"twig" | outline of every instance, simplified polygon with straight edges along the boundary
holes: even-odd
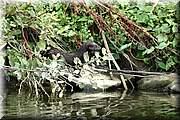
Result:
[[[100,30],[102,29],[103,30],[107,30],[111,35],[115,35],[115,33],[111,28],[111,27],[107,25],[107,23],[103,20],[102,16],[101,16],[89,9],[89,7],[83,4],[83,6],[86,10],[93,18],[95,21],[97,25]]]
[[[36,96],[37,98],[39,94],[38,91],[38,85],[37,87],[38,81],[36,80],[34,75],[32,75],[32,76],[34,80],[33,79],[35,88]]]
[[[12,48],[19,53],[21,53],[18,49],[13,46],[10,42],[7,42],[8,45]],[[27,54],[22,53],[25,55]]]
[[[29,83],[30,89],[30,93],[32,93],[32,88],[31,81],[27,82]]]
[[[137,67],[137,65],[130,60],[129,56],[125,53],[124,52],[122,53],[125,58],[129,61],[132,71],[133,69],[133,65]]]
[[[153,6],[152,11],[151,9],[151,13],[153,13],[159,1],[160,0],[152,0]]]
[[[23,42],[23,47],[25,52],[29,59],[30,58],[31,59],[33,55],[32,51],[29,46],[28,43],[28,39],[26,39],[27,34],[27,30],[26,33],[24,31],[22,26],[21,32],[22,30]]]
[[[135,87],[134,86],[131,80],[129,78],[128,80],[130,83],[132,87],[132,89],[133,91]]]
[[[124,90],[120,99],[121,100],[123,100],[126,96],[127,90]]]
[[[115,74],[121,74],[119,73],[123,74],[122,73],[126,74],[130,74],[133,75],[131,74],[136,75],[145,75],[143,76],[152,75],[160,75],[169,74],[167,73],[157,72],[153,72],[139,71],[125,70],[116,70],[102,69],[93,68],[93,70],[103,72],[113,72]]]
[[[38,90],[36,81],[35,79],[34,83],[36,95],[37,98],[38,96]]]
[[[118,50],[120,51],[118,52],[122,52],[123,56],[128,60],[130,64],[132,69],[133,69],[133,68],[132,64],[133,65],[137,67],[137,65],[132,61],[131,60],[128,55],[120,50],[121,49],[117,47],[114,43],[114,42],[111,41],[109,37],[108,38],[108,39],[114,47]]]
[[[0,70],[4,70],[13,71],[19,70],[22,71],[34,72],[38,72],[36,71],[41,72],[47,72],[49,70],[42,70],[37,68],[33,70],[31,69],[18,68],[9,66],[0,66]]]
[[[37,81],[38,85],[40,86],[42,90],[48,97],[49,99],[50,96],[49,95],[45,90],[41,84]]]
[[[101,30],[102,37],[104,42],[105,47],[109,56],[110,56],[113,62],[117,69],[118,70],[120,70],[120,67],[119,66],[112,55],[112,54],[109,49],[106,38],[104,34],[104,32],[105,31]],[[120,77],[126,91],[128,89],[124,78],[123,75],[120,75]],[[110,72],[110,71],[109,70],[109,72]]]
[[[122,75],[127,76],[138,77],[143,78],[148,77],[152,77],[157,75],[138,75],[130,73],[116,72],[112,72],[112,74],[117,75]],[[100,69],[92,69],[99,72],[109,73],[108,70]]]
[[[19,91],[18,89],[18,94],[20,94],[22,86],[22,85],[29,76],[29,72],[26,77],[22,82],[21,80]]]
[[[64,79],[65,84],[69,85],[71,88],[71,92],[72,92],[74,88],[73,87],[72,85],[65,81],[69,79],[68,78],[62,75],[59,76],[63,79]]]

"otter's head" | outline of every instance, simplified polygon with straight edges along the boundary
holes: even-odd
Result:
[[[92,52],[95,51],[93,52],[101,50],[101,47],[97,44],[93,42],[89,42],[85,45],[87,46],[87,50],[90,52]]]

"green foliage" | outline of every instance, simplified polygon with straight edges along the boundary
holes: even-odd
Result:
[[[78,13],[74,15],[70,4],[55,3],[55,4],[46,3],[42,4],[36,4],[18,3],[16,4],[9,4],[5,7],[4,28],[4,38],[10,47],[6,51],[10,61],[10,65],[14,67],[27,69],[33,69],[37,67],[42,67],[44,62],[45,63],[49,64],[51,60],[43,58],[40,54],[41,50],[46,50],[46,46],[49,45],[67,50],[72,50],[76,48],[75,46],[76,36],[84,42],[91,40],[93,40],[100,43],[102,39],[100,35],[97,31],[93,34],[90,32],[89,27],[95,25],[95,20],[89,15],[85,9],[79,6]],[[99,13],[111,28],[115,32],[118,37],[114,38],[106,31],[106,36],[110,38],[110,42],[109,46],[114,56],[119,56],[120,52],[125,52],[131,48],[136,49],[136,57],[142,59],[145,64],[149,64],[155,68],[159,71],[171,71],[177,62],[175,53],[171,52],[169,49],[173,50],[176,46],[176,37],[177,27],[175,15],[175,4],[168,3],[170,4],[158,4],[152,12],[152,4],[127,4],[115,5],[119,10],[131,20],[135,22],[140,26],[144,28],[157,39],[157,44],[152,44],[152,47],[147,48],[138,44],[131,43],[130,39],[126,37],[125,33],[121,29],[119,25],[115,22],[112,22],[109,16],[109,14],[100,9]],[[24,54],[22,30],[24,26],[29,26],[40,30],[40,39],[36,44],[28,44],[33,53],[33,59],[27,59]],[[90,7],[96,11],[98,6],[94,5]],[[114,15],[115,19],[119,16]],[[151,62],[153,60],[156,62]]]
[[[150,4],[138,4],[134,3],[134,4],[123,5],[119,5],[120,10],[130,19],[137,23],[140,26],[146,28],[148,32],[154,36],[157,40],[157,44],[153,44],[150,48],[137,49],[137,58],[145,59],[147,60],[145,60],[147,64],[151,64],[151,66],[157,66],[155,67],[159,69],[159,71],[169,71],[173,70],[176,63],[178,63],[173,59],[176,59],[176,56],[171,50],[176,48],[176,41],[177,25],[176,21],[175,12],[176,8],[174,3],[160,4],[159,3],[153,11],[152,10],[152,5]],[[154,65],[150,62],[152,57],[150,56],[158,56],[154,59],[155,63]],[[157,55],[157,51],[159,51],[159,56]],[[159,57],[162,60],[158,60]],[[143,52],[140,51],[143,50]],[[167,62],[162,62],[165,61]]]
[[[84,42],[91,41],[102,43],[102,38],[96,20],[88,14],[87,10],[80,5],[76,6],[78,8],[78,12],[73,11],[72,4],[53,3],[55,4],[48,3],[38,4],[17,3],[15,4],[8,4],[5,8],[5,15],[3,23],[4,28],[3,34],[4,39],[8,45],[6,51],[11,67],[18,68],[17,70],[13,71],[13,75],[16,75],[18,79],[21,83],[25,82],[28,84],[32,84],[37,94],[38,94],[38,88],[43,89],[41,84],[42,84],[44,80],[48,80],[52,87],[52,93],[58,92],[60,97],[64,89],[65,81],[62,79],[59,80],[59,76],[70,71],[67,66],[65,66],[63,58],[57,59],[57,56],[54,56],[54,60],[50,60],[49,58],[42,57],[40,53],[47,50],[49,45],[56,48],[60,48],[66,50],[73,50],[76,48],[75,41],[79,39]],[[174,71],[174,66],[178,63],[175,52],[176,42],[177,42],[176,37],[177,27],[175,15],[175,4],[158,4],[154,10],[151,4],[138,4],[134,3],[132,4],[127,4],[113,5],[122,13],[141,27],[145,28],[147,32],[157,39],[156,43],[150,44],[152,46],[146,47],[141,44],[135,43],[130,40],[121,28],[121,27],[116,21],[112,19],[112,16],[118,21],[118,15],[113,12],[111,18],[109,12],[97,5],[91,5],[90,9],[98,13],[112,30],[116,35],[114,36],[106,30],[105,35],[108,40],[110,49],[115,58],[119,58],[121,53],[126,53],[131,49],[135,49],[135,57],[144,61],[144,64],[149,64],[151,71]],[[33,41],[29,41],[25,49],[24,37],[21,29],[28,26],[40,31],[39,40],[34,38]],[[104,56],[99,60],[100,56],[96,54],[95,58],[90,60],[88,55],[84,53],[84,58],[87,63],[94,62],[97,64],[101,64],[108,59],[108,57],[105,49],[103,47],[102,52]],[[27,47],[32,53],[32,59],[27,58]],[[76,58],[74,61],[77,66],[82,63]],[[4,63],[3,57],[0,57],[0,63]],[[151,43],[153,41],[147,41]],[[83,85],[79,87],[84,87]]]
[[[93,21],[91,17],[89,16],[79,15],[81,16],[71,14],[71,10],[69,4],[63,4],[59,3],[53,4],[46,3],[42,4],[33,4],[21,3],[18,3],[14,4],[9,4],[5,7],[4,30],[4,38],[10,47],[6,51],[10,61],[10,65],[15,67],[26,68],[33,68],[42,66],[43,58],[39,55],[41,50],[46,50],[46,45],[50,45],[54,47],[59,47],[66,50],[75,49],[72,47],[76,45],[74,43],[75,41],[75,36],[79,36],[82,41],[87,41],[92,37],[89,32],[88,27],[88,26],[92,25]],[[32,60],[27,60],[24,54],[23,43],[22,28],[26,26],[29,26],[38,29],[40,29],[41,33],[40,34],[40,39],[38,43],[37,41],[36,47],[34,43],[29,43],[29,46],[33,53],[36,57]],[[53,40],[51,39],[54,38]]]

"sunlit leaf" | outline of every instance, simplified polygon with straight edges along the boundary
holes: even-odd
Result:
[[[10,26],[15,27],[16,27],[16,24],[12,23],[10,23]]]
[[[173,25],[172,30],[173,33],[176,33],[177,31],[177,26],[175,25]]]
[[[166,62],[166,70],[168,70],[177,63],[174,62],[174,61],[172,56],[170,56]]]
[[[153,46],[149,49],[147,49],[142,53],[143,55],[152,53],[153,52],[155,48]]]
[[[103,46],[102,50],[102,54],[105,55],[107,54],[106,50]]]
[[[77,64],[82,65],[82,64],[81,60],[77,57],[75,57],[73,61],[77,66]]]
[[[144,11],[147,12],[151,12],[151,11],[153,7],[154,6],[144,6]]]
[[[72,30],[71,29],[68,33],[68,36],[71,37],[75,35],[76,33]]]
[[[100,57],[99,52],[95,52],[95,57],[98,58]]]
[[[16,71],[13,73],[17,75],[17,79],[20,80],[21,80],[22,76],[22,72],[18,71]]]
[[[172,19],[166,19],[167,22],[171,25],[175,24],[174,23]]]
[[[46,46],[46,44],[45,40],[40,40],[37,44],[37,45],[39,49],[39,51],[45,50]]]
[[[56,68],[57,64],[58,65],[57,61],[52,61],[51,64],[50,68],[51,67],[52,68]]]
[[[165,25],[164,23],[161,27],[162,32],[167,33],[171,32],[170,31],[170,26],[169,25],[165,23]]]
[[[89,56],[88,51],[83,54],[83,55],[85,62],[88,62],[89,60]]]
[[[77,74],[81,73],[80,72],[80,70],[76,70],[72,73]]]
[[[172,44],[174,49],[176,47],[177,43],[176,37],[175,39],[174,37]]]
[[[83,17],[78,20],[79,21],[87,21],[87,18]]]
[[[143,60],[145,64],[149,64],[149,58],[144,58]]]
[[[62,89],[58,96],[60,98],[62,98],[64,94],[63,95],[63,91]]]
[[[157,46],[155,47],[158,49],[162,49],[166,48],[169,44],[171,42],[165,43],[166,42],[162,42]]]
[[[161,61],[157,61],[159,67],[165,70],[166,70],[166,64]]]
[[[127,43],[129,44],[122,45],[119,50],[121,51],[131,46],[133,44],[131,43]]]
[[[57,34],[61,34],[66,31],[69,30],[70,26],[71,25],[69,25],[65,26],[60,28],[62,29],[58,30]]]
[[[160,34],[157,36],[159,44],[160,42],[164,42],[168,40],[168,39],[167,35],[161,34]]]
[[[96,65],[100,65],[100,61],[101,62],[99,58],[97,61],[96,59]]]
[[[108,56],[106,55],[102,57],[103,61],[104,61],[108,60]]]

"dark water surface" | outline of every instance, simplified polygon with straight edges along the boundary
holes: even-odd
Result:
[[[176,95],[172,95],[156,93],[148,92],[137,92],[131,93],[125,92],[108,92],[86,93],[75,93],[70,95],[66,95],[62,98],[45,99],[45,98],[41,99],[37,99],[25,93],[18,96],[15,92],[10,92],[3,101],[4,103],[4,119],[11,118],[32,118],[36,119],[40,118],[44,118],[48,119],[53,118],[60,119],[65,118],[74,119],[72,118],[85,119],[93,119],[91,118],[100,119],[98,118],[105,119],[114,119],[118,118],[131,119],[137,118],[138,119],[151,119],[164,120],[168,119],[173,120],[180,120],[176,109],[177,103]]]

